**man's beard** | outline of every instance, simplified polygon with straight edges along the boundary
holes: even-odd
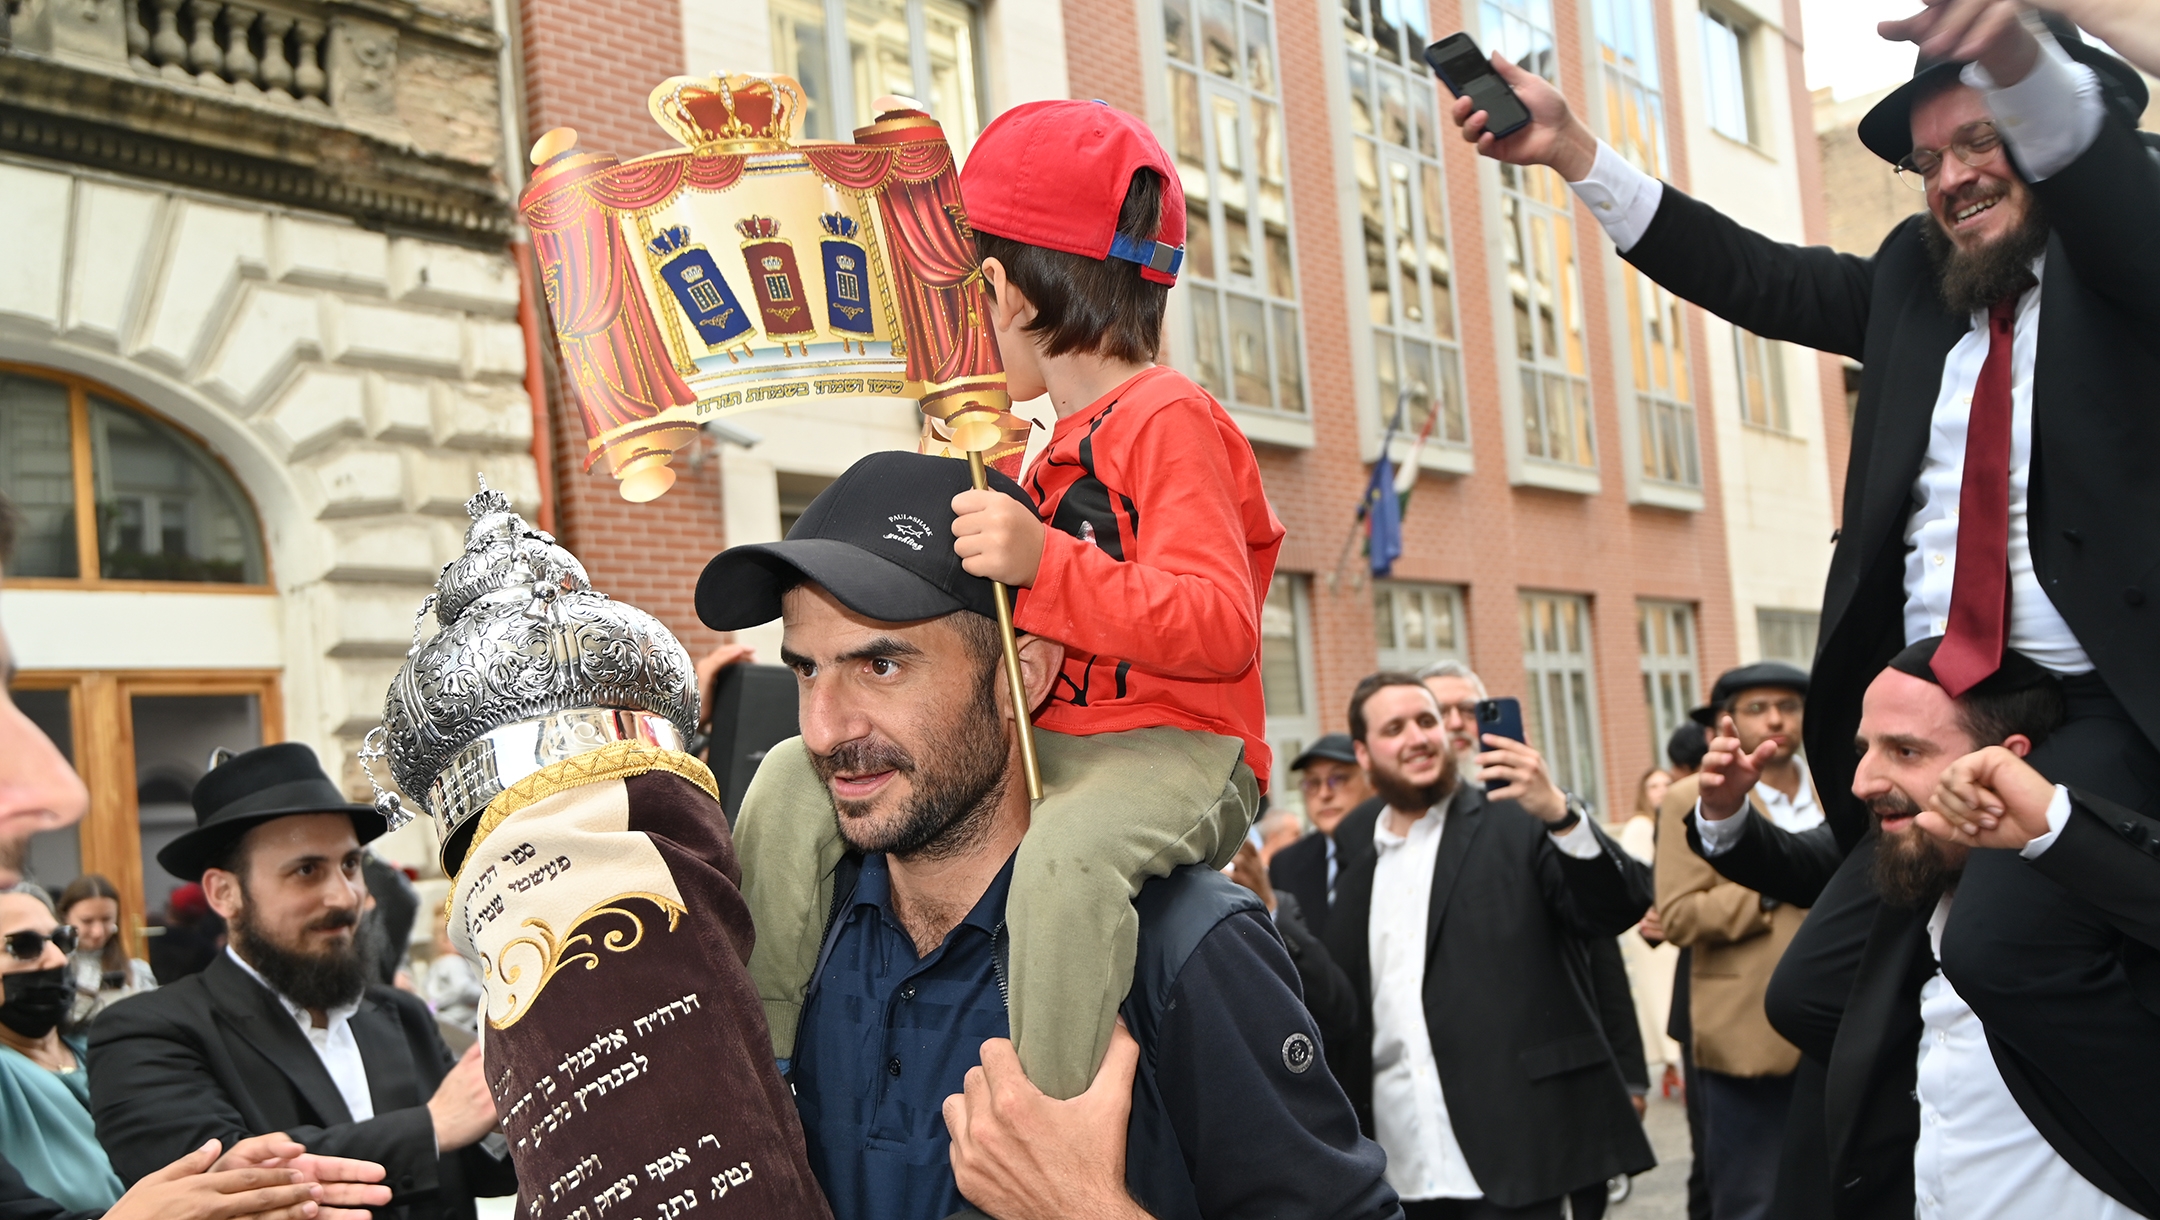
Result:
[[[2021,294],[2035,284],[2031,263],[2046,251],[2050,226],[2038,200],[2029,190],[2022,192],[2025,217],[2018,227],[1972,250],[1960,249],[1943,227],[1940,219],[1931,209],[1928,223],[1922,226],[1929,258],[1938,277],[1940,296],[1953,313],[1968,314]],[[1987,189],[1961,191],[1957,200],[1944,202],[1953,209],[1987,198]],[[2007,198],[1996,207],[2012,206]]]
[[[309,1009],[332,1009],[356,1002],[377,974],[373,938],[362,933],[360,912],[349,909],[332,910],[310,922],[302,931],[302,937],[320,930],[351,928],[353,933],[342,946],[315,953],[279,944],[254,921],[254,906],[243,891],[243,905],[230,922],[230,935],[234,948],[274,991],[297,1006]]]
[[[929,763],[921,763],[899,746],[884,739],[861,739],[843,743],[828,755],[811,754],[812,763],[832,799],[840,834],[851,849],[865,854],[882,853],[902,858],[947,859],[964,853],[986,835],[1007,784],[1010,765],[1008,743],[989,681],[984,682],[958,722],[928,743]],[[879,828],[869,818],[874,802],[844,801],[832,794],[830,782],[839,772],[871,773],[890,769],[909,780],[910,794],[894,822]]]
[[[1873,884],[1883,900],[1895,906],[1918,910],[1931,910],[1944,895],[1954,889],[1962,873],[1962,864],[1952,864],[1943,845],[1916,825],[1910,823],[1905,830],[1896,833],[1880,832],[1872,869]],[[1920,807],[1903,794],[1895,791],[1867,802],[1872,816],[1910,817],[1918,813]]]
[[[1369,771],[1370,784],[1376,794],[1391,807],[1405,813],[1420,812],[1433,808],[1447,798],[1457,785],[1458,777],[1453,754],[1443,747],[1441,757],[1445,760],[1442,771],[1433,783],[1422,785],[1414,784],[1401,775],[1376,766]]]

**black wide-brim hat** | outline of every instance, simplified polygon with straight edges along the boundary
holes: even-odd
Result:
[[[1763,661],[1726,671],[1715,681],[1707,705],[1690,710],[1689,717],[1697,723],[1714,728],[1725,705],[1741,691],[1759,688],[1776,688],[1793,690],[1804,699],[1809,691],[1809,674],[1794,665],[1776,661]]]
[[[1917,60],[1912,79],[1883,98],[1860,121],[1857,134],[1864,146],[1894,166],[1912,151],[1911,112],[1916,98],[1926,96],[1962,71],[1968,61],[1933,60],[1923,55]],[[2053,14],[2042,14],[2043,23],[2067,55],[2093,69],[2099,79],[2104,104],[2135,129],[2148,102],[2149,92],[2141,76],[2128,64],[2086,43],[2073,24]]]
[[[697,582],[695,604],[700,620],[717,631],[753,627],[780,618],[784,593],[807,580],[824,588],[849,609],[879,622],[898,623],[937,618],[963,609],[996,617],[991,581],[967,574],[954,550],[952,499],[972,487],[969,464],[953,458],[883,450],[860,459],[812,501],[784,541],[731,547],[710,561]],[[988,486],[1034,510],[1033,503],[1015,481],[992,468],[987,473]]]
[[[237,755],[206,773],[191,793],[198,824],[159,851],[157,861],[172,876],[195,883],[232,843],[254,826],[278,817],[309,814],[348,814],[359,842],[365,844],[383,835],[389,829],[384,815],[372,806],[352,803],[324,772],[313,750],[303,743],[289,742],[260,747]]]

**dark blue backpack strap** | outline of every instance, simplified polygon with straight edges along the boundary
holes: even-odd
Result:
[[[841,924],[840,915],[845,911],[857,888],[863,867],[863,857],[856,852],[846,851],[835,867],[833,892],[826,918],[820,951],[812,975],[807,984],[804,996],[805,1007],[816,993],[823,970],[835,945]]]
[[[1199,1220],[1200,1214],[1190,1170],[1173,1129],[1156,1078],[1156,1052],[1174,984],[1190,956],[1222,921],[1246,910],[1265,914],[1265,908],[1255,894],[1204,865],[1191,865],[1149,881],[1133,901],[1140,923],[1133,983],[1120,1013],[1141,1048],[1128,1135],[1127,1183],[1132,1195],[1157,1220]]]

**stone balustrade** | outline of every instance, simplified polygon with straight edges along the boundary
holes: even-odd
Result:
[[[502,172],[503,143],[498,112],[500,39],[483,0],[439,0],[425,6],[402,0],[0,0],[10,19],[0,29],[0,146],[306,204],[374,221],[498,237],[510,231],[510,203]]]

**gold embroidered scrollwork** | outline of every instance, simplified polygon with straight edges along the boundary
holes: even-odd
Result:
[[[490,981],[501,983],[508,1005],[501,1017],[489,1016],[490,1027],[508,1029],[530,1011],[538,996],[559,972],[581,962],[587,971],[599,968],[602,950],[620,954],[639,947],[646,935],[645,919],[623,904],[633,901],[647,902],[667,918],[667,931],[672,932],[687,909],[674,899],[646,891],[620,894],[584,911],[560,934],[546,920],[530,916],[519,925],[533,933],[506,941],[492,961],[483,952],[482,965]],[[542,973],[528,996],[521,996],[519,982],[526,976],[527,966],[509,962],[508,957],[522,945],[530,949],[537,959]],[[607,917],[618,917],[628,925],[599,931],[599,941],[594,941],[594,931],[580,931],[589,923]]]

